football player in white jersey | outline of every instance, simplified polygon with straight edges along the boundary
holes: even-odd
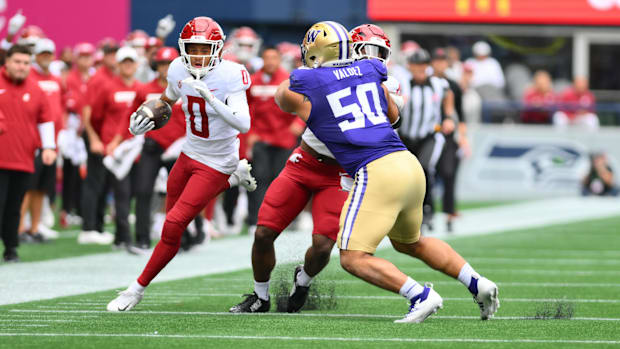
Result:
[[[267,312],[270,308],[269,285],[270,275],[275,265],[274,241],[279,235],[297,216],[311,199],[313,220],[312,245],[306,252],[304,264],[296,267],[293,274],[294,284],[288,299],[287,312],[298,312],[306,302],[312,280],[328,264],[331,252],[338,234],[340,213],[354,180],[347,175],[345,170],[337,163],[329,149],[306,127],[300,146],[294,150],[282,171],[269,187],[259,211],[257,228],[252,251],[252,260],[255,283],[254,293],[248,295],[244,301],[230,308],[230,312]],[[359,52],[354,55],[353,59],[376,58],[385,63],[390,54],[390,41],[380,28],[372,35],[364,25],[354,29],[362,28],[364,35],[357,35],[352,41],[354,52],[357,47]],[[385,83],[392,98],[401,108],[404,103],[399,93],[399,82],[390,76]],[[363,47],[356,46],[356,40],[377,45],[386,50],[371,50],[374,46],[365,51]],[[336,22],[329,22],[345,33],[346,29]]]
[[[139,278],[107,305],[107,311],[128,311],[141,301],[146,287],[176,254],[180,246],[182,233],[193,218],[215,197],[230,186],[240,184],[251,190],[255,189],[256,184],[245,164],[238,159],[239,145],[237,134],[247,132],[250,127],[250,117],[245,90],[251,86],[250,75],[243,65],[220,59],[225,36],[218,23],[207,17],[196,17],[185,25],[180,35],[179,42],[181,56],[171,63],[168,73],[168,86],[160,99],[171,106],[181,97],[186,120],[186,141],[179,157],[170,173],[167,185],[166,216],[161,239],[155,248],[150,259]],[[135,112],[130,119],[130,132],[135,135],[143,134],[154,128],[154,121]],[[242,167],[242,171],[236,171],[238,167]]]

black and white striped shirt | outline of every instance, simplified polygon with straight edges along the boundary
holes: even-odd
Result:
[[[420,84],[415,82],[415,80],[411,80],[410,85],[410,93],[408,101],[403,114],[402,124],[399,129],[399,133],[401,137],[413,140],[422,139],[429,135],[434,133],[436,126],[441,124],[442,120],[442,103],[450,84],[445,79],[433,76],[427,78],[424,82]]]

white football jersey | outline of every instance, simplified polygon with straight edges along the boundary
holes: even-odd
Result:
[[[168,71],[168,86],[165,92],[166,96],[173,100],[182,99],[182,107],[186,120],[186,141],[181,151],[189,157],[223,173],[230,174],[236,170],[239,159],[239,141],[237,136],[240,132],[228,124],[192,87],[182,83],[185,78],[194,78],[187,70],[182,61],[183,57],[178,57],[171,64]],[[208,87],[216,98],[225,103],[228,97],[232,94],[247,90],[251,84],[250,75],[244,66],[227,60],[223,60],[201,79]]]

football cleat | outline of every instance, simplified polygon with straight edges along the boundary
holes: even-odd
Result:
[[[139,293],[126,290],[118,293],[119,294],[115,299],[108,303],[107,310],[111,312],[117,312],[128,311],[132,309],[140,302],[144,295],[143,293]]]
[[[233,173],[232,175],[238,178],[239,184],[245,188],[249,192],[253,192],[257,187],[257,182],[250,172],[252,168],[251,164],[248,163],[247,159],[243,159],[239,161],[237,169]]]
[[[112,244],[114,240],[114,236],[110,233],[106,232],[100,233],[96,231],[81,231],[78,236],[78,244],[93,244],[108,245]]]
[[[290,313],[299,312],[304,305],[308,297],[309,291],[310,286],[301,286],[297,284],[297,278],[299,274],[303,269],[303,265],[299,265],[294,269],[293,287],[288,299],[287,308],[287,312]]]
[[[403,319],[393,321],[396,323],[421,323],[428,317],[438,311],[436,310],[443,308],[443,301],[440,295],[433,289],[433,285],[429,283],[426,283],[423,292],[411,299],[410,309]]]
[[[260,299],[255,292],[251,294],[245,294],[246,299],[237,305],[230,308],[228,312],[235,313],[255,313],[268,312],[270,309],[270,300],[266,300]]]
[[[472,278],[472,282],[476,285],[470,285],[470,291],[472,290],[472,286],[478,292],[474,292],[474,302],[477,303],[480,309],[480,315],[482,320],[487,320],[493,317],[500,306],[500,302],[498,296],[499,291],[497,285],[488,279],[481,276],[479,279]]]

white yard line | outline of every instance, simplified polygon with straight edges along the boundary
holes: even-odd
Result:
[[[3,281],[0,285],[0,305],[55,298],[65,296],[76,295],[125,287],[137,277],[148,260],[149,256],[134,256],[121,252],[114,252],[37,262],[0,265],[0,273]],[[538,227],[558,223],[568,223],[582,220],[608,217],[620,215],[620,206],[617,200],[608,198],[560,198],[466,211],[456,224],[456,233],[449,235],[442,231],[445,225],[441,221],[443,216],[438,215],[437,230],[433,236],[449,239],[459,237],[503,232],[508,230]],[[247,237],[217,240],[188,253],[179,254],[158,276],[156,282],[174,280],[203,275],[230,272],[250,268],[250,252],[253,238]],[[276,242],[277,259],[280,264],[302,260],[306,248],[311,244],[311,235],[307,233],[291,233],[285,232]],[[613,260],[597,260],[603,264],[616,266],[620,261]],[[563,258],[570,264],[585,264],[576,259]],[[385,239],[379,248],[386,248],[391,245]],[[501,263],[501,259],[487,260],[493,263]],[[553,259],[549,258],[549,263],[560,263]],[[586,265],[592,264],[593,260],[586,260]],[[529,259],[529,263],[536,263],[536,259]]]
[[[308,337],[286,336],[237,336],[215,335],[189,335],[167,334],[133,334],[129,333],[119,334],[93,333],[0,333],[0,336],[13,337],[116,337],[120,338],[127,337],[150,338],[198,339],[251,340],[272,340],[293,341],[297,342],[302,341],[337,342],[414,342],[431,343],[435,342],[456,343],[530,343],[541,344],[550,343],[573,344],[620,344],[619,340],[582,340],[560,339],[491,339],[469,338],[385,338],[333,337]]]
[[[207,312],[197,311],[193,312],[175,311],[133,311],[118,313],[112,313],[102,310],[93,310],[83,309],[79,310],[71,309],[42,310],[32,309],[10,309],[9,312],[26,313],[37,313],[41,314],[48,313],[77,314],[110,314],[113,316],[136,315],[173,315],[177,316],[181,315],[196,316],[267,316],[314,317],[347,318],[384,318],[395,319],[402,318],[402,315],[372,314],[323,313],[279,313],[275,312],[263,313],[241,313],[219,312]],[[620,321],[620,318],[582,317],[572,317],[570,321]],[[433,318],[444,319],[462,320],[479,319],[479,316],[450,316],[434,315]],[[537,320],[532,317],[506,316],[495,316],[493,320]]]

